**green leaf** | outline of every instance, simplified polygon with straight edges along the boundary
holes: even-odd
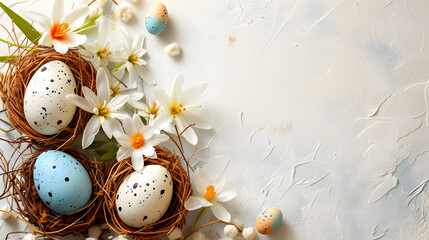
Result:
[[[141,119],[144,125],[147,125],[147,121],[146,118],[141,116]]]
[[[99,15],[92,17],[91,18],[87,17],[84,22],[78,29],[74,30],[74,32],[79,33],[80,33],[84,31],[98,26],[92,24],[104,13],[100,13]]]
[[[125,64],[125,62],[120,62],[116,64],[113,69],[112,72],[118,71],[121,66]]]
[[[37,44],[39,39],[41,35],[33,26],[20,16],[5,5],[1,2],[0,1],[0,6],[5,12],[25,35],[29,40],[36,44]]]
[[[16,58],[20,57],[16,55],[6,55],[4,56],[0,56],[0,62],[15,62]]]
[[[111,148],[108,152],[101,156],[100,160],[105,161],[112,159],[114,156],[115,158],[116,153],[118,152],[119,148],[117,145],[113,145],[115,146],[111,146],[114,148]]]
[[[101,147],[105,145],[107,142],[101,141],[93,141],[93,143],[86,149],[96,149]]]

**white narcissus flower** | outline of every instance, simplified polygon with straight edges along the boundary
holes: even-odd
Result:
[[[120,161],[131,157],[133,168],[138,172],[142,172],[144,165],[143,155],[149,158],[155,158],[157,157],[154,146],[168,140],[168,136],[154,133],[154,128],[150,126],[145,126],[142,121],[139,115],[135,114],[132,119],[130,118],[126,118],[123,123],[125,133],[121,134],[116,137],[117,142],[121,145],[118,151],[117,156],[118,161]]]
[[[145,105],[140,101],[144,96],[144,92],[141,90],[132,88],[128,88],[122,83],[118,81],[115,77],[110,74],[109,75],[109,85],[111,98],[120,95],[128,95],[129,97],[127,103],[128,104],[132,107],[136,109],[140,109],[145,107]]]
[[[144,35],[139,35],[131,40],[131,39],[126,30],[121,27],[122,34],[124,39],[123,50],[119,52],[118,56],[121,62],[125,64],[121,66],[118,71],[120,73],[116,74],[121,77],[126,69],[128,70],[129,74],[129,87],[133,88],[137,87],[137,79],[139,75],[146,83],[151,84],[156,84],[152,76],[146,67],[147,62],[141,58],[146,53],[146,49],[143,48],[144,39]]]
[[[229,222],[231,218],[230,213],[226,210],[222,204],[224,202],[230,201],[238,195],[235,189],[226,186],[226,182],[227,178],[225,173],[221,173],[220,176],[214,179],[210,179],[205,172],[201,169],[196,169],[193,176],[192,185],[198,194],[197,196],[190,196],[188,200],[185,203],[185,208],[190,211],[198,209],[207,207],[211,210],[215,217],[222,221]]]
[[[118,50],[114,49],[111,45],[108,39],[108,29],[106,21],[104,18],[102,18],[98,27],[98,38],[92,43],[86,43],[86,49],[89,54],[91,54],[94,59],[94,64],[96,68],[100,67],[106,67],[109,61],[114,62],[118,62],[119,60],[117,56]]]
[[[181,75],[177,75],[173,84],[170,95],[160,88],[155,88],[155,94],[158,100],[164,109],[157,118],[160,127],[169,132],[174,132],[174,124],[178,127],[179,133],[191,124],[195,124],[194,128],[207,129],[211,129],[211,126],[200,121],[192,112],[194,110],[201,107],[192,103],[204,92],[208,85],[207,83],[197,84],[182,94],[181,90],[183,83],[183,78]],[[190,144],[194,145],[198,142],[198,138],[192,127],[189,127],[182,135]]]
[[[96,83],[97,95],[87,87],[85,85],[82,90],[85,98],[82,97],[75,94],[71,94],[67,95],[67,99],[74,104],[85,111],[92,113],[93,115],[88,122],[83,132],[82,145],[83,149],[87,148],[93,141],[101,126],[108,138],[112,137],[114,133],[123,131],[118,119],[125,119],[127,115],[121,112],[121,109],[128,99],[128,95],[119,95],[113,98],[110,97],[108,76],[103,68],[100,68],[97,73]]]
[[[86,42],[87,38],[86,36],[75,33],[74,30],[78,29],[84,22],[89,10],[88,6],[81,6],[64,15],[64,4],[63,0],[54,0],[52,7],[51,18],[43,14],[35,12],[29,12],[26,14],[29,19],[39,24],[42,28],[42,35],[39,40],[38,44],[49,47],[53,45],[55,50],[60,53],[65,54],[68,50],[70,48],[76,47]]]

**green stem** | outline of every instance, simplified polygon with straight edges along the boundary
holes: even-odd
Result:
[[[200,221],[203,216],[207,210],[209,208],[205,207],[201,210],[201,211],[194,226],[193,230],[195,230],[197,228]]]
[[[5,43],[9,45],[21,48],[27,48],[27,46],[19,46],[16,44],[8,41],[1,38],[0,37],[0,41]]]

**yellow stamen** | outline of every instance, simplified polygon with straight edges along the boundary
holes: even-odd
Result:
[[[131,55],[130,57],[129,55],[128,61],[129,61],[133,63],[138,60],[138,56],[136,55]]]
[[[102,53],[106,53],[108,51],[106,50],[108,49],[104,48],[99,51]]]
[[[139,133],[137,133],[133,135],[131,141],[131,145],[136,149],[140,148],[141,147],[145,144],[145,140],[143,135]]]
[[[206,193],[205,193],[204,197],[207,201],[212,202],[214,199],[216,195],[216,192],[213,190],[215,190],[213,185],[209,185],[206,189]]]
[[[170,113],[174,115],[181,113],[181,112],[186,111],[186,107],[185,109],[182,104],[176,105],[178,104],[174,104],[172,105],[171,105],[170,109]]]
[[[156,115],[157,111],[156,106],[157,105],[156,102],[154,102],[151,109],[150,110],[150,114]]]
[[[109,109],[108,108],[104,108],[99,110],[99,115],[105,116],[109,113]]]

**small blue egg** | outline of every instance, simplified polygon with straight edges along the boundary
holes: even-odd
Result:
[[[167,22],[157,20],[156,18],[151,16],[147,16],[147,18],[145,22],[146,30],[147,28],[148,32],[154,35],[158,35],[164,31],[167,25]]]
[[[92,192],[92,185],[90,177],[87,171],[82,164],[70,155],[60,151],[48,150],[39,155],[35,163],[33,172],[34,182],[36,188],[39,196],[44,203],[52,210],[57,213],[63,215],[72,213],[85,207],[91,198]]]

